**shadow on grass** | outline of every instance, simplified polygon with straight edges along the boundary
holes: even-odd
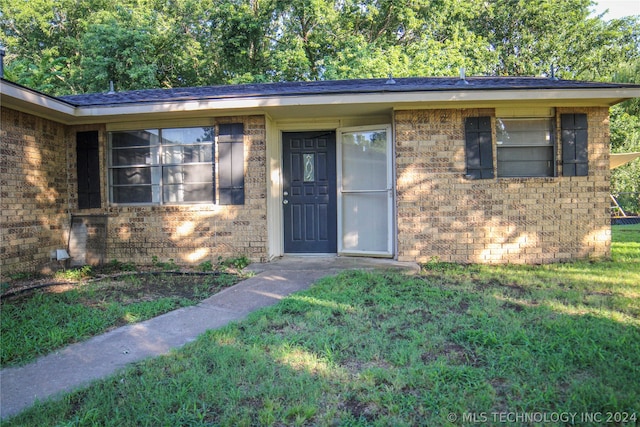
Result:
[[[247,321],[208,333],[174,354],[140,363],[106,380],[52,403],[36,406],[6,425],[447,425],[461,425],[464,417],[474,413],[510,412],[551,413],[640,412],[640,331],[636,314],[620,312],[614,300],[609,307],[590,307],[571,292],[581,292],[586,299],[589,290],[571,291],[565,299],[561,288],[541,289],[535,285],[505,286],[485,275],[481,288],[462,273],[458,282],[448,280],[445,286],[435,276],[417,277],[359,272],[350,272],[322,280],[308,291],[290,296],[274,307],[255,312]]]

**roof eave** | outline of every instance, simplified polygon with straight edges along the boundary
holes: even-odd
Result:
[[[466,90],[403,92],[386,92],[364,93],[273,96],[258,97],[216,98],[196,100],[185,100],[130,103],[117,105],[79,107],[76,114],[77,118],[120,116],[134,114],[149,114],[154,115],[166,113],[208,111],[265,110],[282,107],[301,107],[374,104],[384,104],[396,109],[407,107],[415,108],[419,104],[430,105],[478,103],[489,104],[493,102],[528,102],[533,101],[554,103],[565,105],[577,102],[582,106],[610,106],[628,99],[640,97],[640,88],[596,88],[587,89],[564,89]]]
[[[11,108],[20,111],[25,112],[66,124],[72,124],[73,121],[77,114],[77,107],[59,99],[8,81],[0,78],[0,87],[1,103],[3,107]]]
[[[529,89],[482,89],[461,87],[456,89],[411,91],[387,91],[352,93],[308,94],[231,97],[128,103],[109,105],[75,106],[65,101],[1,79],[2,106],[34,114],[66,124],[75,124],[121,120],[125,117],[130,120],[140,117],[153,117],[182,114],[216,116],[241,113],[256,114],[278,109],[284,111],[292,108],[351,107],[356,108],[363,105],[378,106],[393,109],[422,108],[463,108],[467,105],[484,105],[531,102],[552,104],[556,106],[568,106],[574,104],[581,106],[610,106],[628,99],[640,97],[640,87]]]

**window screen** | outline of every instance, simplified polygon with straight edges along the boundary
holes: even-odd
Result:
[[[503,119],[497,118],[496,124],[498,177],[522,177],[555,176],[553,125],[552,120],[548,118],[516,119]]]
[[[213,167],[214,157],[214,133],[211,127],[160,129],[114,132],[110,133],[110,193],[112,202],[126,204],[162,203],[167,204],[194,203],[212,203],[214,199],[214,171]]]

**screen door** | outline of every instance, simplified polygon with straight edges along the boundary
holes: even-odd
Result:
[[[391,128],[387,127],[366,127],[343,129],[339,131],[338,180],[338,252],[346,254],[356,254],[380,256],[393,256],[393,188]]]

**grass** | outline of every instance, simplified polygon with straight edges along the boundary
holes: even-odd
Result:
[[[308,291],[290,296],[276,306],[256,312],[245,321],[208,333],[171,355],[138,363],[101,382],[52,402],[37,405],[10,421],[6,425],[229,425],[339,425],[343,426],[394,425],[502,425],[508,414],[576,414],[577,425],[600,425],[605,421],[596,414],[618,414],[618,425],[636,425],[640,408],[640,226],[614,228],[613,261],[530,266],[463,266],[434,262],[426,264],[421,275],[412,277],[390,273],[348,272],[321,280]]]
[[[44,288],[13,298],[3,298],[1,305],[2,321],[0,325],[2,344],[0,351],[0,366],[4,367],[33,361],[37,356],[44,355],[69,344],[103,333],[112,328],[142,321],[181,307],[192,305],[228,286],[237,282],[240,278],[231,274],[196,276],[183,276],[166,273],[156,274],[145,274],[129,273],[116,279],[108,279],[91,282],[84,280],[90,277],[90,271],[85,268],[57,274],[60,279],[80,281],[71,285],[62,285]]]

